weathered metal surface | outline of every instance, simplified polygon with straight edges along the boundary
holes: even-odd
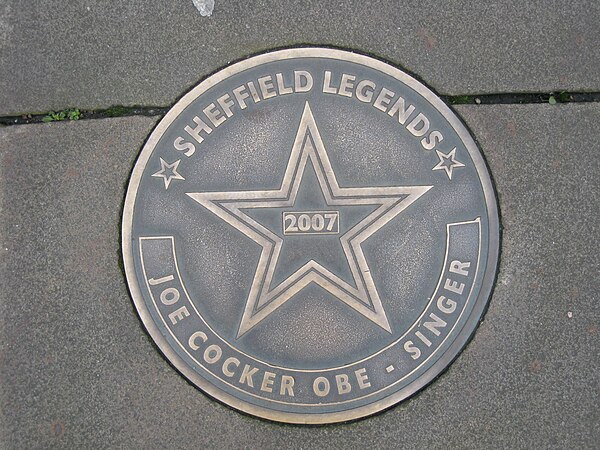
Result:
[[[302,48],[268,53],[239,62],[209,77],[179,101],[150,135],[132,174],[123,217],[123,251],[130,290],[142,321],[166,357],[193,383],[211,395],[243,411],[274,420],[302,423],[336,422],[366,416],[403,400],[433,380],[458,354],[474,330],[486,306],[495,275],[498,252],[499,228],[496,202],[487,169],[473,138],[455,114],[430,90],[405,73],[381,61],[341,50]]]

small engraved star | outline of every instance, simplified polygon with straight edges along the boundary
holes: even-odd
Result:
[[[439,163],[431,170],[445,170],[447,175],[450,180],[452,179],[453,169],[461,167],[465,167],[465,165],[457,160],[455,156],[456,151],[456,147],[446,154],[438,150],[436,150],[437,155],[439,159]],[[450,163],[448,166],[448,162]]]
[[[163,178],[165,189],[168,189],[172,180],[184,180],[186,179],[177,172],[178,165],[179,165],[181,160],[178,160],[172,163],[168,163],[161,158],[160,157],[161,169],[152,175],[154,177],[158,177]]]

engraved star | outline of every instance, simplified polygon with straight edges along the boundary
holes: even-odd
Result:
[[[280,188],[273,190],[226,192],[209,192],[187,193],[188,196],[259,244],[262,248],[257,267],[237,333],[238,338],[245,334],[310,284],[315,283],[357,312],[391,334],[391,329],[362,249],[361,244],[429,190],[433,186],[379,187],[362,187],[344,188],[339,186],[312,113],[307,101]],[[274,286],[273,277],[285,238],[280,237],[241,210],[252,208],[278,208],[294,206],[305,169],[310,160],[327,206],[352,206],[373,205],[378,206],[370,214],[344,233],[339,239],[352,274],[354,285],[349,284],[313,259],[309,261],[278,284]]]
[[[161,169],[157,172],[151,175],[154,177],[159,177],[163,178],[165,189],[168,189],[170,184],[172,180],[185,180],[185,178],[178,173],[177,170],[181,160],[178,160],[170,164],[166,162],[160,157]]]
[[[448,177],[451,181],[454,168],[465,167],[465,165],[457,160],[456,161],[455,155],[456,151],[456,147],[446,154],[438,150],[436,150],[437,155],[439,159],[439,163],[431,170],[445,170]],[[447,163],[451,163],[448,165]]]

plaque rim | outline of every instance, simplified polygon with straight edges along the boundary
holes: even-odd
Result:
[[[216,71],[208,76],[181,97],[155,126],[144,143],[135,162],[128,181],[121,222],[121,249],[127,286],[137,312],[146,330],[164,357],[185,379],[210,397],[242,412],[264,419],[280,422],[298,424],[323,424],[344,422],[364,418],[383,411],[414,395],[443,373],[460,354],[477,329],[490,300],[496,279],[500,248],[500,223],[498,202],[490,171],[480,149],[471,132],[458,114],[431,89],[413,75],[387,61],[353,51],[315,46],[307,46],[274,50],[250,56]],[[426,100],[445,118],[464,144],[473,162],[483,190],[489,227],[488,254],[479,292],[464,325],[450,345],[437,361],[418,378],[403,388],[380,400],[363,406],[344,411],[323,413],[294,413],[273,410],[241,400],[213,385],[193,370],[174,350],[159,330],[146,306],[137,278],[133,259],[132,238],[133,211],[141,179],[147,164],[159,140],[171,124],[188,105],[210,88],[233,75],[256,66],[275,61],[297,58],[327,58],[360,64],[379,71],[394,78],[413,89]]]

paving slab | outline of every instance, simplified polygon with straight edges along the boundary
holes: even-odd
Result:
[[[204,77],[234,60],[276,47],[303,44],[333,45],[372,53],[412,71],[440,93],[457,95],[486,93],[600,90],[599,2],[592,0],[503,1],[459,2],[377,0],[285,2],[277,0],[262,0],[250,2],[216,0],[212,16],[202,16],[191,0],[130,2],[90,1],[29,1],[5,0],[0,6],[0,115],[41,112],[72,107],[92,109],[118,105],[168,106]]]
[[[100,447],[149,448],[424,448],[597,448],[600,441],[598,400],[600,389],[598,317],[600,310],[598,198],[600,194],[597,129],[600,118],[600,104],[467,106],[457,108],[478,138],[497,185],[503,226],[502,253],[498,281],[487,313],[474,338],[446,373],[417,396],[377,416],[349,424],[308,427],[275,424],[241,414],[212,400],[192,386],[164,360],[144,330],[129,297],[120,261],[120,216],[127,179],[136,157],[156,119],[138,117],[5,127],[0,129],[0,446],[4,448],[77,448]]]

